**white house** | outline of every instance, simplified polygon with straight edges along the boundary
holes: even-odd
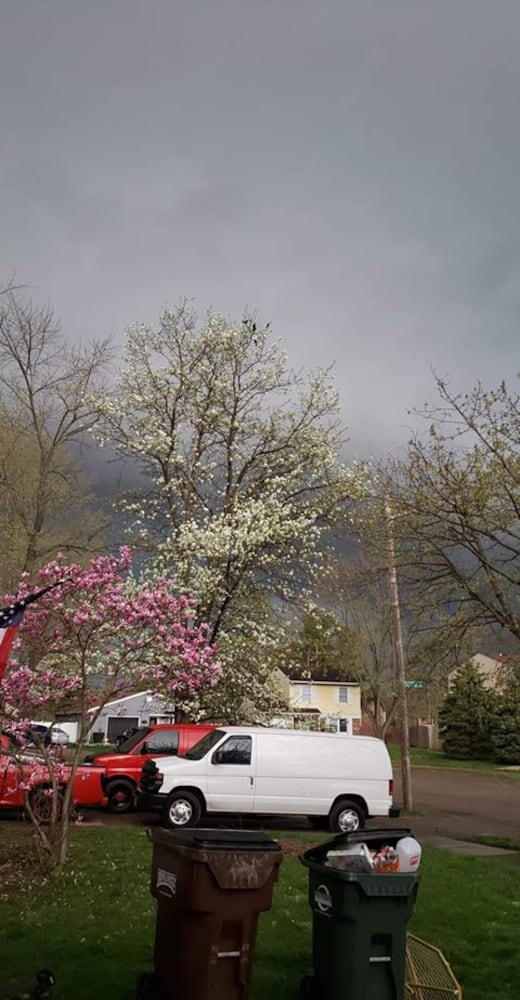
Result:
[[[95,721],[89,733],[89,741],[112,743],[124,731],[130,728],[156,724],[170,723],[175,721],[175,706],[171,703],[167,703],[164,698],[155,695],[150,691],[144,691],[122,697],[109,702],[104,707]],[[96,712],[94,707],[90,712]]]

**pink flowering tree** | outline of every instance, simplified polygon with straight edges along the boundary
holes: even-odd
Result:
[[[36,827],[39,841],[52,868],[64,866],[67,855],[69,830],[78,778],[88,778],[88,770],[80,765],[83,743],[109,699],[142,688],[176,701],[189,701],[202,686],[215,685],[221,676],[206,624],[193,625],[195,608],[192,598],[176,593],[172,579],[161,578],[139,582],[132,574],[132,552],[124,546],[117,556],[102,556],[92,559],[86,567],[57,558],[41,569],[33,586],[24,573],[16,597],[21,598],[50,583],[64,582],[27,608],[14,644],[10,666],[0,686],[0,711],[3,729],[13,735],[27,793],[27,810]],[[78,720],[78,739],[66,762],[57,759],[55,750],[42,744],[38,758],[28,764],[25,736],[30,720],[68,709],[73,704]],[[46,774],[45,787],[34,796],[35,776],[43,769]],[[91,680],[96,675],[95,709]]]

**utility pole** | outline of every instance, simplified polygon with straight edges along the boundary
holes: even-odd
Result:
[[[387,522],[389,588],[392,611],[392,627],[394,654],[394,680],[398,702],[398,715],[400,738],[403,803],[406,812],[410,812],[413,806],[411,767],[410,756],[405,657],[402,634],[401,619],[393,526],[393,517],[391,505],[388,500],[385,507]]]

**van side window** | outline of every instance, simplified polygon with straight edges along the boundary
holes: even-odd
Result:
[[[251,763],[252,741],[251,736],[232,736],[219,748],[222,752],[223,757],[222,764],[241,764],[248,765]]]
[[[178,750],[179,736],[178,732],[165,730],[154,733],[150,735],[146,742],[146,746],[147,752],[152,753],[176,755]]]

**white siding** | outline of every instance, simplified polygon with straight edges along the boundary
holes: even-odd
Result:
[[[89,735],[91,740],[94,733],[102,733],[105,740],[106,739],[109,721],[112,718],[125,719],[123,718],[138,719],[138,725],[148,725],[151,716],[159,718],[167,715],[174,714],[174,706],[166,703],[163,699],[145,692],[141,692],[134,695],[109,702],[103,709],[96,720]]]

